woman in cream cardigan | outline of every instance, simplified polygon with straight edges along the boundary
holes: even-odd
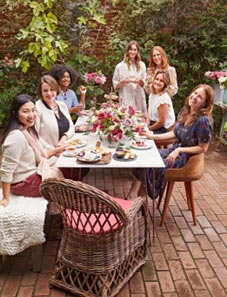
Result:
[[[36,129],[39,135],[41,141],[44,147],[48,149],[54,147],[58,146],[59,147],[63,146],[66,140],[74,135],[74,125],[72,121],[67,107],[64,102],[56,101],[56,97],[59,92],[59,87],[57,82],[52,76],[48,75],[44,75],[39,81],[38,90],[38,95],[40,99],[36,102],[37,116],[36,125]]]
[[[69,111],[65,103],[60,101],[56,101],[56,97],[59,92],[59,85],[53,77],[49,75],[45,75],[39,80],[38,91],[38,95],[40,99],[36,103],[37,114],[36,125],[36,129],[38,133],[41,142],[44,148],[49,149],[56,147],[64,147],[66,140],[74,135],[75,129],[74,125],[71,119]],[[68,168],[60,168],[65,178],[70,178],[76,180],[80,179],[80,175],[78,169],[71,170]],[[81,177],[84,177],[88,173],[89,169],[84,168],[81,172]]]

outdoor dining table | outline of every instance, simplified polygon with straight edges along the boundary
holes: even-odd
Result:
[[[153,140],[143,139],[149,145],[147,149],[135,149],[130,146],[133,140],[128,140],[124,141],[124,147],[130,147],[131,152],[135,153],[136,157],[135,159],[124,161],[112,158],[108,164],[100,164],[97,162],[91,163],[81,162],[77,162],[77,157],[67,157],[63,152],[59,157],[56,166],[60,168],[76,168],[80,169],[85,168],[115,168],[128,169],[139,168],[144,169],[144,177],[146,182],[146,173],[145,169],[150,167],[153,171],[153,184],[155,184],[155,169],[160,168],[166,167],[165,166],[158,150]],[[90,132],[88,133],[76,133],[71,139],[80,139],[87,144],[82,148],[77,148],[76,151],[84,150],[87,147],[95,148],[97,141],[100,141],[98,134]],[[107,141],[102,141],[101,145],[104,150],[111,153],[113,156],[117,148],[109,146]],[[76,126],[82,124],[86,122],[86,116],[80,117],[76,123]],[[154,239],[154,199],[153,202],[153,210],[151,218],[153,222],[153,241]],[[146,190],[146,201],[148,205],[148,196]],[[150,217],[151,215],[149,211]]]

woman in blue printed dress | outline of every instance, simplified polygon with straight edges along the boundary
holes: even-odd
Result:
[[[152,177],[152,169],[146,169],[147,186],[148,194],[150,197],[155,199],[160,193],[162,189],[164,175],[167,168],[180,168],[184,166],[192,155],[205,153],[207,150],[212,137],[213,127],[212,113],[214,101],[214,90],[208,85],[204,84],[200,84],[193,89],[190,95],[186,98],[185,105],[179,114],[176,125],[173,131],[162,134],[153,134],[152,131],[142,131],[140,135],[145,135],[147,138],[155,140],[175,140],[174,144],[169,148],[159,150],[165,164],[165,168],[157,169],[155,173],[155,190],[153,196]],[[133,199],[137,197],[142,183],[144,183],[144,172],[140,169],[135,169],[132,171],[133,175],[133,180],[131,188],[128,195],[128,199]]]

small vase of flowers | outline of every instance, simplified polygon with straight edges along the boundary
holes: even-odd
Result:
[[[222,103],[227,104],[227,71],[225,70],[221,70],[223,71],[206,71],[204,75],[214,81],[216,81],[219,83],[214,85],[215,97],[215,101],[218,102]]]

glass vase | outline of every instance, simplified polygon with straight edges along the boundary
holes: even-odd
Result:
[[[227,89],[224,89],[223,100],[223,104],[226,105],[227,105]]]

